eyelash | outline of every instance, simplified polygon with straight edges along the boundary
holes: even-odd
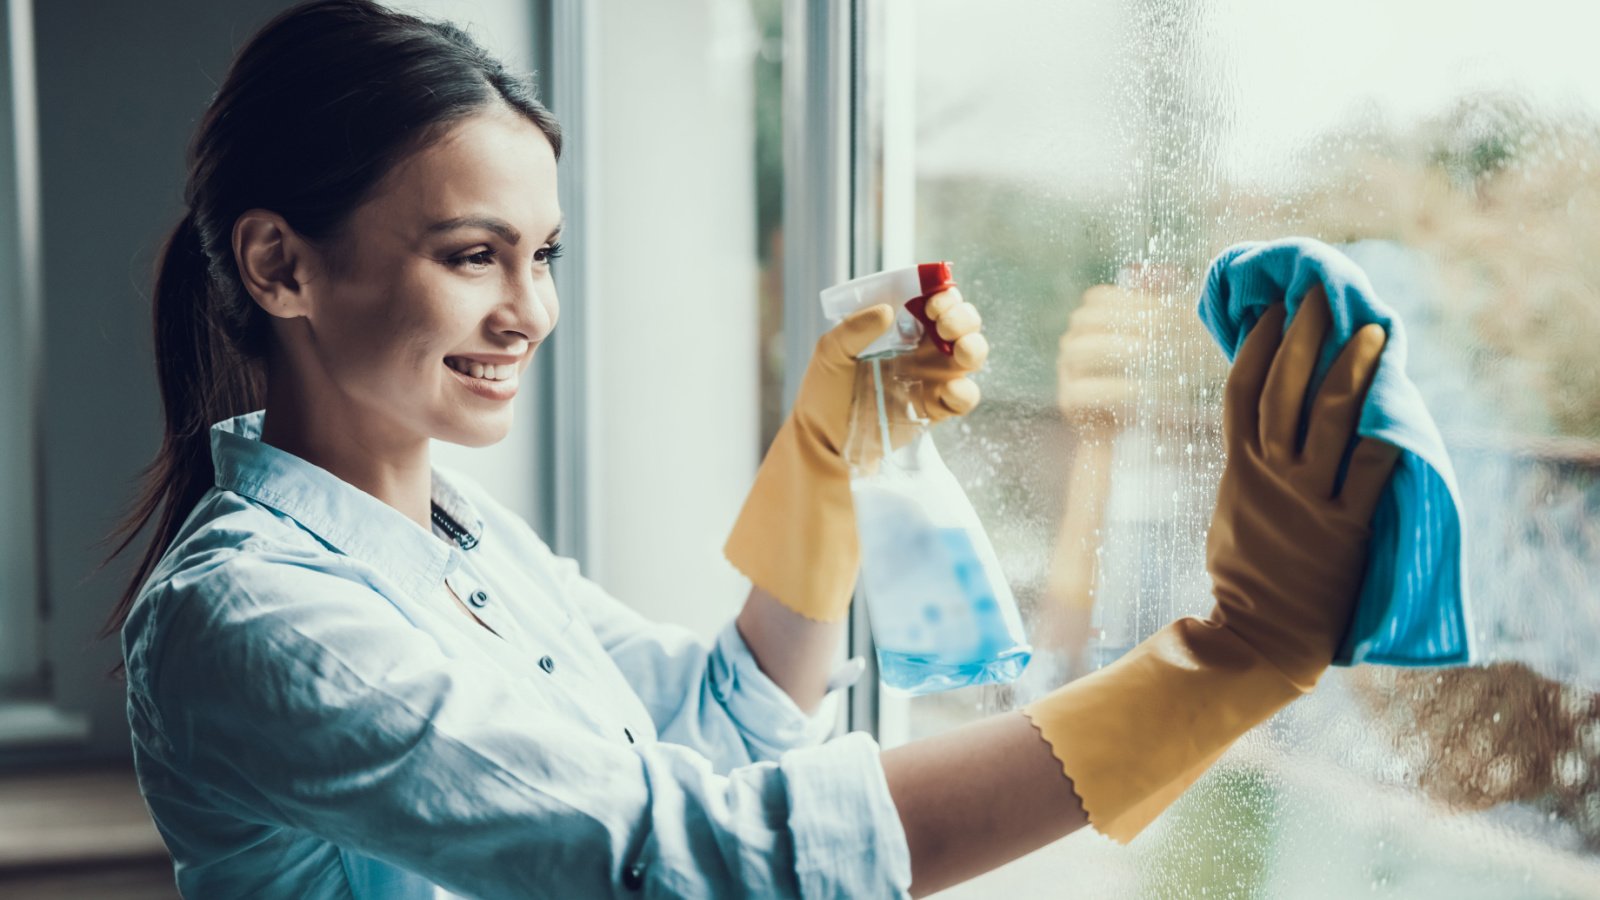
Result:
[[[449,258],[446,263],[455,269],[470,265],[476,267],[487,266],[498,255],[494,249],[489,249],[471,254]],[[535,261],[549,264],[564,254],[564,246],[559,241],[546,246],[535,252]]]

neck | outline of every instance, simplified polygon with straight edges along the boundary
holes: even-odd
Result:
[[[426,529],[430,528],[432,479],[427,438],[404,433],[391,422],[375,422],[371,411],[358,408],[342,395],[306,392],[290,379],[269,374],[261,441],[316,465],[393,507]]]

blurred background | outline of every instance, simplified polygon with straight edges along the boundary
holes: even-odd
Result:
[[[478,452],[440,445],[441,459],[474,472],[614,594],[651,615],[711,634],[736,612],[746,589],[720,547],[817,335],[816,289],[848,276],[918,261],[952,259],[964,294],[982,309],[993,348],[979,411],[935,435],[977,505],[1024,611],[1038,654],[1019,683],[910,699],[863,679],[839,722],[895,745],[1012,706],[1109,661],[1171,618],[1209,607],[1203,541],[1221,465],[1220,396],[1226,365],[1192,313],[1206,261],[1234,241],[1306,234],[1344,247],[1409,327],[1408,370],[1434,410],[1457,468],[1466,515],[1477,665],[1449,670],[1343,669],[1241,744],[1129,849],[1083,832],[944,895],[977,898],[1017,891],[1059,897],[1600,897],[1600,260],[1600,73],[1590,48],[1600,9],[1582,0],[1351,0],[1326,9],[1257,0],[992,0],[433,0],[393,5],[456,21],[537,81],[570,137],[560,176],[572,250],[555,268],[564,312],[504,443]],[[152,257],[181,210],[184,145],[237,46],[287,3],[252,0],[6,1],[0,72],[0,495],[12,501],[0,524],[0,897],[172,897],[170,866],[131,779],[115,638],[95,639],[129,564],[96,565],[161,435],[147,308]],[[1121,400],[1064,404],[1074,370],[1061,349],[1087,303],[1116,324]],[[647,389],[669,367],[697,402],[667,405]],[[871,653],[859,613],[851,650]]]

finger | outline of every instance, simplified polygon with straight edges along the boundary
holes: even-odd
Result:
[[[1295,440],[1310,381],[1331,323],[1331,317],[1323,288],[1318,284],[1307,292],[1290,324],[1268,373],[1260,401],[1260,433],[1264,453],[1291,459],[1295,454]]]
[[[968,378],[958,378],[935,386],[933,390],[933,402],[929,404],[928,416],[936,421],[954,415],[967,415],[980,403],[981,393],[976,383]]]
[[[1116,285],[1103,283],[1091,286],[1083,292],[1080,303],[1080,309],[1100,307],[1107,307],[1116,308],[1124,305],[1129,298],[1129,293]]]
[[[1354,449],[1339,496],[1340,504],[1352,518],[1362,523],[1369,523],[1403,451],[1393,445],[1373,438],[1362,438]]]
[[[1058,371],[1064,377],[1079,377],[1118,374],[1129,378],[1129,363],[1135,358],[1136,342],[1123,336],[1110,334],[1085,334],[1062,343],[1058,360]]]
[[[933,318],[939,336],[948,341],[953,341],[968,334],[979,331],[981,327],[981,317],[976,307],[969,303],[962,303],[948,309],[942,314]]]
[[[1069,326],[1076,330],[1090,329],[1116,331],[1126,333],[1137,332],[1147,328],[1151,319],[1159,310],[1159,306],[1147,295],[1133,295],[1117,292],[1115,297],[1091,302],[1087,297],[1084,304],[1075,309],[1069,319]]]
[[[954,342],[952,360],[958,369],[969,372],[981,369],[988,357],[990,348],[986,338],[981,332],[973,332],[962,337]]]
[[[954,307],[959,305],[963,302],[963,298],[958,288],[952,287],[940,291],[930,296],[924,308],[925,312],[930,319],[937,320]]]
[[[894,322],[894,312],[889,304],[877,304],[851,314],[824,335],[818,345],[818,354],[835,363],[852,361],[875,340],[887,332]]]
[[[1321,496],[1332,497],[1340,464],[1351,441],[1356,435],[1367,393],[1379,364],[1387,335],[1381,325],[1373,323],[1358,330],[1347,343],[1320,386],[1313,401],[1305,443],[1301,455],[1307,476]]]
[[[1224,406],[1224,429],[1229,441],[1240,440],[1254,441],[1258,435],[1259,403],[1267,373],[1281,342],[1284,317],[1286,313],[1284,303],[1274,303],[1264,311],[1236,354],[1226,382]]]

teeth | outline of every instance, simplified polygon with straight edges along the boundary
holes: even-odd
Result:
[[[511,378],[516,372],[516,365],[489,365],[457,358],[451,358],[446,360],[447,365],[458,371],[473,377],[493,381],[502,381]]]

